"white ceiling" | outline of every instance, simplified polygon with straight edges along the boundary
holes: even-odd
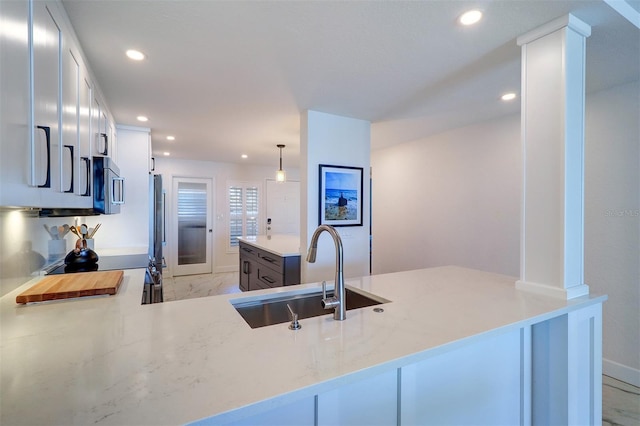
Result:
[[[640,78],[640,30],[602,0],[376,1],[223,1],[62,0],[93,71],[118,124],[151,126],[154,154],[171,151],[171,157],[237,163],[277,165],[279,142],[287,145],[283,153],[285,165],[298,162],[300,112],[309,109],[372,121],[372,150],[412,140],[483,120],[519,112],[519,100],[507,104],[498,100],[503,91],[520,91],[520,49],[516,43],[516,37],[569,12],[592,26],[592,36],[587,39],[587,91],[595,91]],[[457,16],[469,8],[481,8],[486,16],[477,26],[462,28],[456,22]],[[137,48],[148,56],[144,62],[132,62],[123,55],[128,48]],[[640,0],[625,0],[633,17],[640,16]],[[151,119],[146,125],[136,121],[136,115],[147,115]],[[177,141],[167,142],[166,135],[175,135]],[[241,161],[243,153],[250,157]]]

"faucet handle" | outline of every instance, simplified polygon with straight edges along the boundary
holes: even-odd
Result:
[[[340,305],[340,303],[336,294],[336,291],[334,287],[334,296],[330,297],[331,298],[327,297],[326,286],[326,281],[322,281],[322,298],[321,303],[323,308],[326,309],[330,309],[335,308]]]

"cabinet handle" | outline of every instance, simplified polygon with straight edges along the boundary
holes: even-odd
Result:
[[[248,253],[253,253],[253,250],[243,247],[242,246],[242,250]]]
[[[111,203],[113,204],[117,204],[121,205],[124,204],[125,193],[124,182],[124,178],[113,178],[112,183],[113,181],[112,195],[111,193],[112,198]],[[115,194],[116,196],[116,184],[118,184],[120,189],[117,193],[121,196],[116,200]]]
[[[91,167],[90,158],[88,157],[81,157],[81,160],[85,162],[86,170],[86,185],[85,192],[80,196],[90,196],[90,177]]]
[[[247,261],[243,261],[243,273],[245,274],[249,274],[250,272],[250,263]]]
[[[261,256],[264,260],[270,263],[274,263],[276,262],[275,259],[269,258],[271,257]]]
[[[151,157],[152,162],[152,166],[150,171],[152,172],[155,171],[155,157]]]
[[[69,149],[71,164],[71,176],[69,189],[62,192],[67,193],[73,193],[74,189],[74,146],[70,145],[64,145],[64,149],[65,148]]]
[[[270,284],[272,284],[276,282],[276,281],[267,276],[262,275],[264,276],[260,277],[265,281],[266,281]]]
[[[51,148],[50,127],[46,126],[35,126],[39,129],[43,130],[45,134],[46,140],[47,163],[46,178],[46,182],[42,185],[38,185],[38,188],[51,188],[51,157],[50,152]]]
[[[100,133],[100,137],[104,140],[104,150],[100,152],[98,152],[102,155],[108,155],[108,135],[105,133]]]

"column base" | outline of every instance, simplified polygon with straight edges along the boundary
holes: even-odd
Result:
[[[587,295],[589,295],[589,286],[584,284],[566,288],[560,288],[545,284],[523,281],[519,279],[516,283],[516,289],[544,295],[561,299],[567,300]]]

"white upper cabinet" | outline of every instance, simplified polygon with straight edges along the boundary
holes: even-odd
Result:
[[[61,180],[62,184],[61,188],[64,193],[76,193],[78,184],[76,175],[78,159],[79,119],[79,94],[80,72],[80,65],[71,47],[69,42],[65,39],[63,44],[62,59],[63,70],[62,74],[63,78],[62,83],[62,107],[61,111],[62,125],[61,131],[62,141],[62,173]]]
[[[0,8],[3,31],[0,31],[2,70],[1,76],[2,100],[0,155],[2,166],[0,188],[0,206],[13,206],[55,208],[86,208],[92,206],[91,187],[92,155],[113,155],[115,129],[110,114],[100,97],[98,88],[92,80],[71,26],[60,3],[55,1],[0,2]]]
[[[41,204],[56,208],[58,200],[58,194],[63,191],[61,170],[62,156],[62,149],[60,143],[59,120],[60,70],[61,31],[47,4],[40,2],[34,2],[32,31],[33,43],[33,93],[32,97],[33,107],[33,126],[31,130],[33,135],[33,159],[35,180],[32,185],[50,190],[42,191]]]
[[[72,194],[72,197],[65,197],[64,203],[67,208],[87,208],[92,207],[91,188],[90,127],[90,108],[91,84],[88,80],[88,76],[78,49],[68,33],[63,33],[62,62],[62,108],[61,112],[62,126],[62,189],[65,194]]]
[[[77,194],[82,197],[89,197],[90,200],[92,195],[91,188],[92,183],[91,178],[92,169],[91,158],[92,154],[91,149],[92,136],[91,119],[92,87],[87,72],[81,69],[79,88],[79,98],[78,102],[79,106],[78,141],[78,166],[77,173],[78,179]]]
[[[0,61],[2,68],[0,76],[0,206],[26,206],[39,202],[40,190],[30,185],[33,180],[31,158],[30,108],[29,49],[29,3],[20,1],[0,1]]]

